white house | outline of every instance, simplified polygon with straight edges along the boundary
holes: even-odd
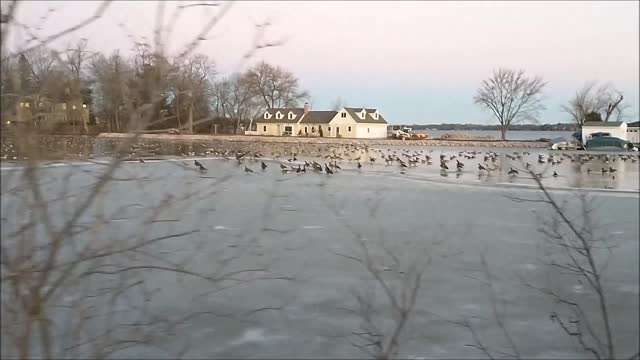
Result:
[[[635,121],[637,122],[629,123],[627,125],[627,140],[635,145],[636,145],[640,144],[640,121]]]
[[[626,141],[627,139],[627,124],[624,122],[612,122],[593,121],[589,122],[585,122],[582,127],[582,139],[583,145],[592,138],[592,134],[598,133],[601,135],[614,137],[622,139]]]
[[[326,137],[362,138],[387,138],[387,122],[377,109],[344,107],[336,111],[311,111],[309,105],[305,103],[304,108],[269,108],[260,117],[255,120],[258,135],[281,136],[303,136]]]

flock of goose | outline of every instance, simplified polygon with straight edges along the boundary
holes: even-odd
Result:
[[[374,165],[397,166],[402,174],[409,169],[420,166],[431,167],[437,162],[442,176],[448,176],[451,168],[455,168],[455,172],[459,177],[464,171],[466,162],[477,161],[478,176],[488,176],[493,172],[501,172],[508,167],[507,175],[517,178],[522,170],[543,178],[544,168],[554,167],[566,161],[576,163],[582,167],[594,164],[594,168],[586,168],[586,174],[609,175],[614,178],[618,169],[614,166],[616,162],[626,162],[637,163],[640,155],[619,153],[613,154],[563,153],[541,154],[533,155],[527,151],[515,151],[501,154],[493,151],[460,151],[452,155],[434,154],[434,150],[378,149],[351,147],[347,146],[340,149],[334,149],[323,155],[319,154],[313,157],[317,159],[324,158],[326,162],[320,163],[314,160],[298,160],[298,153],[293,153],[291,157],[283,160],[280,154],[271,154],[279,163],[281,173],[306,173],[308,168],[314,172],[335,175],[342,167],[338,164],[338,160],[352,163],[353,165],[342,164],[346,167],[351,166],[360,170],[365,162]],[[254,173],[253,164],[260,162],[260,169],[265,172],[269,167],[265,161],[266,157],[258,152],[210,152],[227,160],[235,159],[239,165],[244,165],[245,173]],[[208,170],[196,159],[193,163],[201,173]],[[561,176],[555,168],[551,176],[556,177]],[[513,162],[521,165],[520,171],[514,167]]]

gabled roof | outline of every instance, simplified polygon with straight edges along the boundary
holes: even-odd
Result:
[[[597,121],[586,121],[588,122],[584,122],[583,127],[590,127],[588,126],[597,127],[619,127],[621,126],[623,122],[607,122],[601,121],[603,122]]]
[[[338,111],[310,111],[304,115],[300,121],[300,123],[311,124],[323,124],[328,123],[337,115]]]
[[[349,108],[345,107],[345,109],[357,123],[369,123],[384,124],[388,124],[384,118],[381,114],[378,115],[378,119],[373,118],[372,114],[377,110],[375,109],[365,109],[366,114],[365,119],[361,119],[358,114],[362,111],[362,108]]]
[[[627,123],[627,127],[640,127],[640,121],[638,121],[631,123]]]
[[[257,123],[297,123],[301,118],[304,113],[304,108],[269,108],[254,120]],[[281,119],[276,119],[275,115],[279,111],[285,116]],[[294,119],[288,119],[288,115],[291,110],[296,116]],[[269,119],[264,119],[264,113],[266,112],[270,113],[273,116]]]

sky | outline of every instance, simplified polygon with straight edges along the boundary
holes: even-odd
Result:
[[[473,97],[481,81],[490,76],[493,69],[500,67],[522,69],[532,76],[540,74],[547,82],[544,104],[548,108],[538,116],[541,123],[567,122],[570,118],[559,108],[588,81],[609,82],[625,94],[625,101],[630,105],[628,121],[637,121],[639,112],[640,79],[640,1],[464,1],[239,1],[233,4],[196,50],[214,59],[222,76],[243,70],[255,62],[263,60],[291,71],[300,79],[301,86],[310,93],[312,108],[318,110],[328,109],[339,96],[350,106],[378,108],[389,122],[398,124],[459,123],[493,124],[492,115],[473,103]],[[53,43],[53,47],[63,47],[70,41],[88,37],[91,50],[109,52],[118,49],[128,52],[132,47],[132,39],[153,41],[157,5],[156,1],[117,1],[108,8],[104,16],[88,26]],[[101,3],[90,1],[25,1],[18,10],[17,18],[24,24],[42,29],[39,34],[50,34],[86,19]],[[220,7],[193,7],[184,10],[167,42],[168,51],[176,53],[199,32]],[[262,37],[271,42],[283,42],[280,46],[262,49],[246,61],[242,58],[253,46],[257,31],[256,24],[270,22]],[[169,19],[176,2],[166,4],[165,23]],[[40,19],[51,9],[55,10],[44,23]]]

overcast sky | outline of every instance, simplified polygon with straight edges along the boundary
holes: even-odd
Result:
[[[311,1],[297,2],[241,1],[236,3],[197,50],[213,58],[223,74],[244,69],[253,62],[263,60],[285,67],[299,77],[302,85],[313,97],[313,109],[326,109],[338,96],[346,100],[349,106],[379,107],[386,118],[395,123],[491,123],[490,115],[473,104],[472,98],[480,82],[499,66],[521,68],[530,74],[543,76],[548,83],[545,102],[548,108],[541,116],[542,122],[554,123],[567,121],[567,116],[558,108],[588,80],[609,81],[622,91],[632,107],[629,112],[632,121],[638,120],[640,28],[638,1],[525,1],[472,2],[398,1]],[[118,1],[110,7],[104,17],[75,34],[53,44],[59,47],[71,39],[87,37],[93,50],[109,52],[115,49],[130,50],[132,41],[128,36],[152,39],[157,3],[150,1]],[[35,25],[50,8],[57,10],[42,26],[42,33],[49,33],[81,21],[97,7],[100,2],[86,1],[27,1],[19,8],[18,17],[23,23]],[[216,10],[212,8],[190,8],[179,20],[168,46],[174,51],[197,33]],[[270,40],[286,39],[283,46],[263,50],[247,63],[241,61],[243,54],[252,47],[256,23],[267,21],[272,23],[265,37]],[[167,4],[167,19],[175,5]]]

